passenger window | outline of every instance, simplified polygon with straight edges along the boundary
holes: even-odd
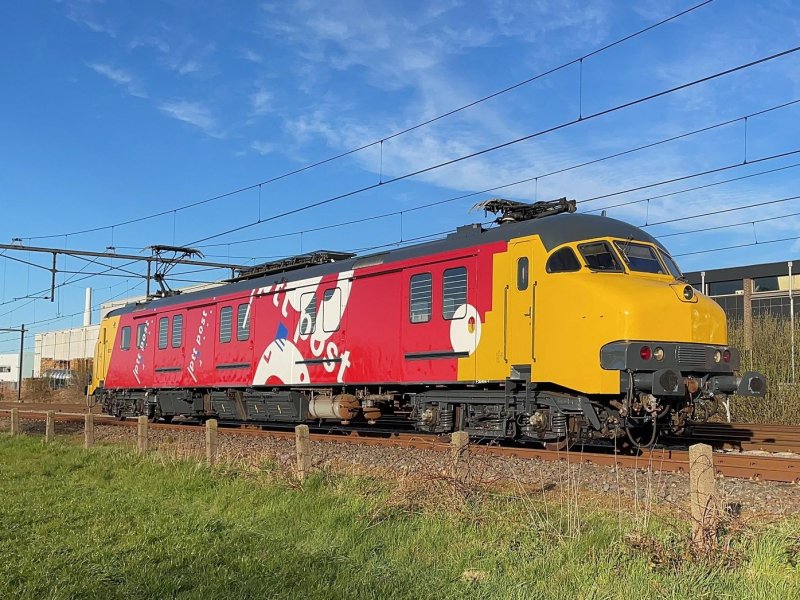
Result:
[[[174,315],[172,322],[172,348],[178,348],[182,346],[183,315]]]
[[[467,270],[464,266],[445,270],[443,274],[443,317],[451,321],[459,307],[466,304],[467,298]],[[465,313],[457,318],[462,318],[466,316]]]
[[[221,343],[227,343],[231,341],[232,337],[232,306],[226,306],[221,309],[220,314],[219,339]]]
[[[517,289],[522,292],[528,288],[529,272],[529,261],[527,257],[521,257],[517,262]]]
[[[595,271],[614,272],[620,272],[623,270],[620,262],[616,255],[608,243],[603,242],[586,243],[578,247],[589,268]]]
[[[120,350],[129,350],[131,346],[131,326],[126,326],[121,329]]]
[[[250,323],[249,304],[239,304],[237,311],[237,341],[245,341],[249,339],[250,327]]]
[[[322,323],[324,332],[333,332],[338,330],[341,318],[341,308],[340,291],[338,287],[325,290],[323,295],[322,306]]]
[[[581,266],[573,250],[569,247],[565,247],[551,254],[546,264],[546,270],[548,273],[569,272],[574,272],[580,270]]]
[[[147,340],[147,323],[141,323],[137,325],[137,342],[136,344],[138,349],[145,349]]]
[[[432,308],[432,275],[429,273],[422,273],[411,276],[410,280],[410,319],[411,323],[418,323],[429,322],[431,318]]]
[[[301,307],[306,306],[301,316],[300,325],[300,335],[308,335],[314,332],[316,323],[317,313],[317,307],[316,294],[312,292],[301,295]]]
[[[159,320],[158,345],[158,349],[166,349],[168,345],[169,321],[169,317],[161,317]]]

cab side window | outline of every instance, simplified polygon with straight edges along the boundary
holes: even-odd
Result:
[[[546,264],[546,270],[548,273],[571,272],[579,271],[581,267],[580,263],[573,250],[569,247],[565,247],[551,254]]]

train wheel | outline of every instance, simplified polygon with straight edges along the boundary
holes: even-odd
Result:
[[[152,407],[148,411],[148,421],[151,423],[157,423],[161,417],[161,412],[160,408],[157,404],[156,406]]]
[[[567,434],[559,439],[549,442],[544,442],[543,444],[545,449],[551,451],[565,451],[571,449],[577,440],[578,436],[578,418],[575,416],[569,416],[567,419]]]

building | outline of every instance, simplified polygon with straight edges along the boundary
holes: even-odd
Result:
[[[49,388],[56,389],[64,387],[77,381],[81,386],[91,370],[92,361],[100,330],[100,324],[92,324],[91,295],[91,288],[87,288],[86,292],[83,325],[79,327],[36,334],[32,373],[34,378],[45,378],[49,380]],[[146,298],[142,296],[103,303],[100,307],[100,320],[113,310],[131,303],[144,302]],[[217,286],[219,283],[207,283],[193,286],[182,290],[187,292]],[[25,371],[25,377],[30,376],[31,371]]]
[[[0,354],[0,392],[9,391],[16,391],[19,378],[19,353],[9,353],[7,354]],[[23,354],[22,373],[23,378],[29,377],[33,374],[34,366],[34,353],[27,352]]]
[[[798,291],[800,291],[800,261],[780,262],[734,267],[687,273],[685,275],[689,283],[698,290],[711,297],[721,305],[729,319],[742,321],[744,317],[745,295],[749,295],[753,315],[772,315],[793,319],[793,314],[800,306],[798,302]]]

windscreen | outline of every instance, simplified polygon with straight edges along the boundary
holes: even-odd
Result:
[[[605,242],[595,242],[580,245],[579,248],[581,254],[589,268],[596,271],[605,271],[618,272],[622,271],[622,267],[616,255],[610,246]]]
[[[674,278],[680,280],[686,280],[677,264],[671,256],[665,252],[661,251],[661,256],[668,269]]]
[[[654,248],[650,246],[642,244],[630,242],[614,242],[624,259],[631,271],[658,274],[667,274]]]

